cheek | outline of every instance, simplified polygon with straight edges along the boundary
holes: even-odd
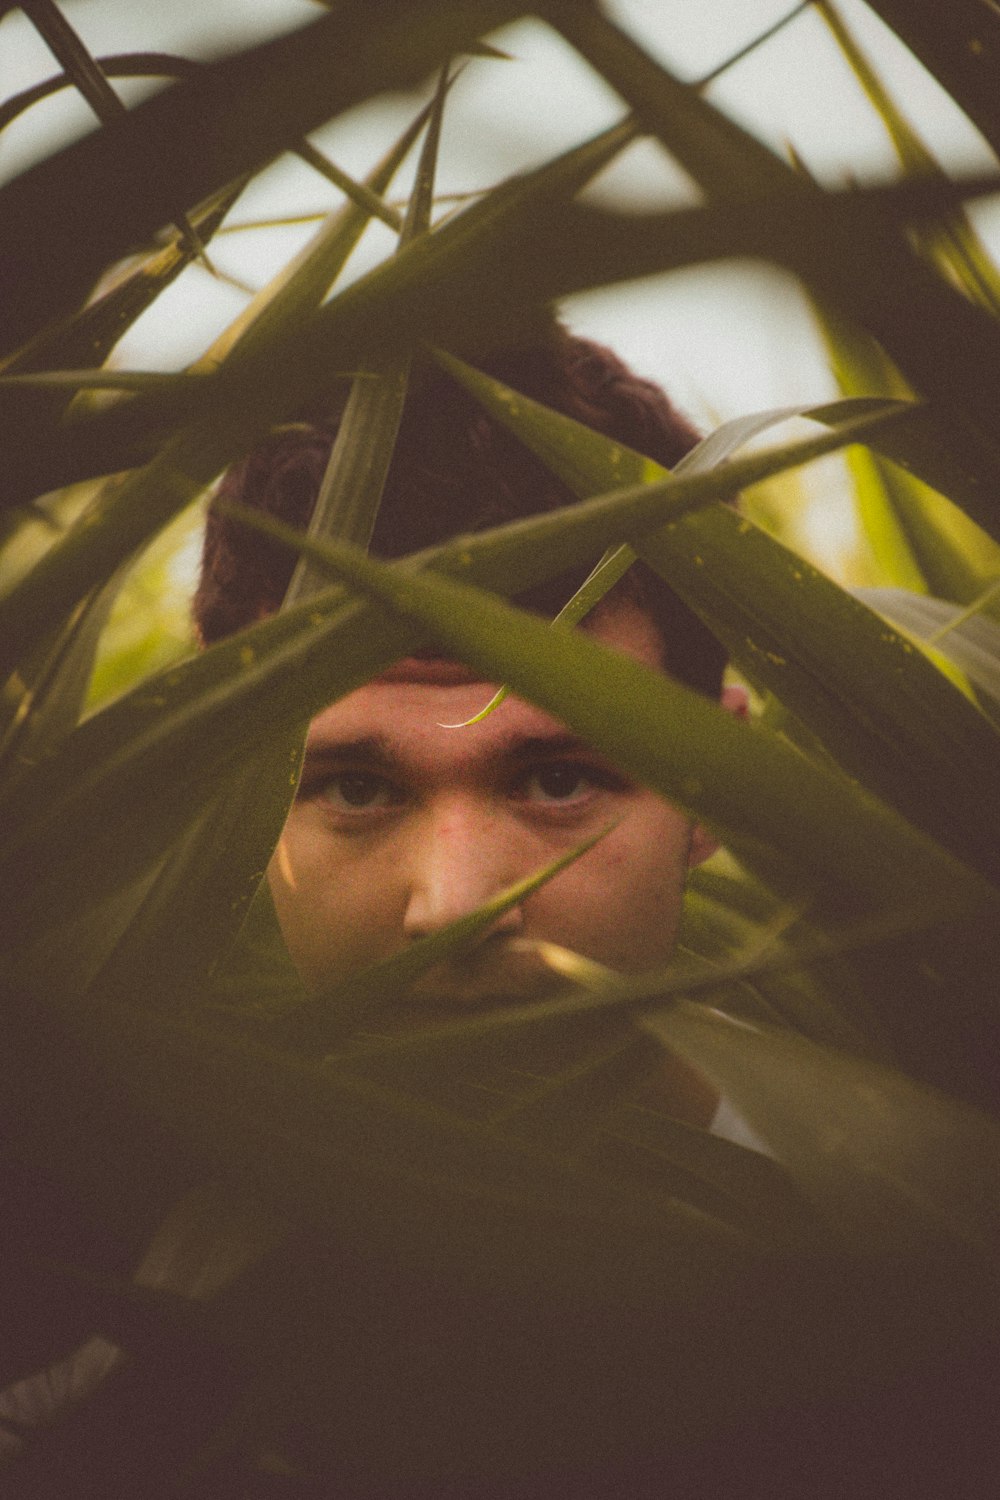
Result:
[[[608,857],[619,881],[632,887],[638,895],[656,901],[673,893],[686,877],[691,843],[691,825],[682,814],[657,799],[650,799],[608,839]]]
[[[291,957],[305,980],[310,984],[333,983],[398,947],[398,916],[394,906],[391,868],[374,877],[369,863],[362,871],[354,859],[338,858],[336,848],[304,820],[297,825],[288,824],[269,867],[268,878],[280,927]]]
[[[638,969],[666,964],[673,950],[687,870],[689,826],[683,817],[660,803],[643,809],[643,815],[630,818],[584,858],[532,897],[526,910],[529,936],[548,937],[596,960],[621,969]]]

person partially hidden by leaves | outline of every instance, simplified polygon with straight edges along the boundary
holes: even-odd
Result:
[[[708,832],[681,811],[627,777],[548,714],[512,696],[475,723],[497,687],[431,648],[406,658],[316,716],[310,728],[298,794],[268,874],[287,949],[306,982],[324,989],[457,921],[590,838],[596,845],[501,916],[471,948],[429,972],[402,998],[394,1024],[427,1024],[496,1002],[538,998],[563,983],[530,945],[552,943],[617,971],[638,972],[665,965],[674,950],[686,873],[716,847]],[[573,503],[574,493],[447,373],[428,360],[414,375],[371,540],[371,553],[387,559]],[[204,645],[278,610],[296,562],[288,548],[241,523],[228,506],[256,508],[301,530],[307,526],[331,451],[337,421],[323,416],[278,430],[224,477],[209,513],[194,616]],[[484,367],[506,384],[671,468],[697,442],[697,434],[656,385],[633,374],[611,351],[554,325],[538,343],[492,355]],[[743,713],[747,704],[742,688],[721,685],[726,654],[712,634],[655,573],[637,561],[581,625],[592,638]],[[660,1076],[663,1107],[698,1126],[710,1126],[719,1102],[705,1081],[675,1058]],[[547,617],[553,617],[585,580],[585,569],[550,580],[515,601]]]
[[[0,1393],[0,1434],[27,1495],[54,1494],[71,1473],[74,1495],[311,1496],[363,1500],[545,1496],[859,1494],[878,1466],[836,1470],[843,1487],[820,1488],[825,1416],[793,1406],[766,1425],[754,1417],[706,1448],[698,1408],[736,1365],[747,1389],[761,1350],[795,1342],[804,1294],[753,1277],[713,1308],[692,1305],[688,1324],[667,1327],[632,1318],[628,1294],[591,1308],[518,1281],[519,1210],[473,1210],[447,1232],[469,1237],[469,1279],[444,1276],[435,1259],[435,1198],[423,1209],[415,1187],[404,1237],[360,1253],[355,1242],[307,1236],[239,1187],[199,1185],[158,1229],[135,1278],[139,1287],[220,1304],[236,1325],[304,1326],[317,1289],[343,1288],[321,1368],[313,1343],[268,1345],[265,1371],[246,1353],[183,1337],[137,1354],[98,1338]],[[566,856],[578,853],[361,1024],[361,1043],[454,1025],[502,1006],[539,1006],[565,985],[564,966],[582,960],[625,975],[661,970],[675,952],[686,873],[716,847],[706,828],[632,779],[547,713],[510,693],[484,716],[498,686],[430,646],[405,657],[312,719],[298,792],[268,871],[267,886],[287,952],[309,992],[340,993],[372,965],[415,947]],[[574,493],[430,357],[416,362],[369,550],[394,559],[450,539],[572,504]],[[695,1068],[639,1032],[606,1040],[622,1055],[621,1097],[638,1111],[644,1139],[600,1132],[608,1097],[582,1103],[578,1137],[559,1137],[562,1155],[655,1182],[697,1220],[676,1155],[659,1150],[656,1121],[681,1141],[696,1182],[699,1141],[730,1155],[710,1187],[731,1214],[737,1179],[794,1245],[803,1221],[797,1193],[743,1122]],[[258,510],[300,531],[307,528],[338,431],[339,412],[323,402],[273,431],[222,478],[209,509],[194,615],[205,647],[279,610],[296,565],[295,551],[244,522],[236,508]],[[657,386],[635,375],[610,351],[554,325],[529,344],[490,353],[478,366],[508,386],[669,468],[694,446],[698,435]],[[700,619],[639,561],[578,626],[599,644],[676,679],[740,716],[747,711],[743,689],[723,685],[725,652]],[[463,1079],[469,1119],[520,1135],[547,1101],[545,1077],[576,1062],[530,1045],[506,1065]],[[551,619],[585,581],[582,569],[515,597],[515,603]],[[510,1280],[476,1282],[477,1234],[510,1241]],[[156,1429],[138,1448],[125,1490],[112,1451],[123,1428]],[[659,1435],[666,1410],[671,1431],[696,1435],[667,1454]],[[429,1067],[425,1103],[436,1108],[440,1073]],[[276,1369],[281,1410],[260,1399]],[[174,1486],[155,1490],[148,1478],[158,1464]],[[376,1089],[397,1080],[377,1069],[365,1078]],[[888,1424],[906,1425],[907,1393]],[[853,1432],[854,1412],[840,1410],[841,1427]]]
[[[270,890],[288,952],[308,986],[325,989],[454,922],[592,838],[594,846],[500,917],[469,948],[430,970],[377,1026],[383,1030],[432,1025],[499,1004],[542,999],[564,981],[539,958],[538,944],[549,943],[616,970],[637,972],[664,965],[674,949],[686,872],[714,849],[711,836],[684,813],[629,778],[546,713],[512,695],[482,720],[469,725],[496,689],[432,648],[404,659],[318,715],[310,727],[300,787],[269,871]],[[571,490],[432,359],[415,367],[371,543],[373,555],[394,559],[447,539],[574,503]],[[290,549],[242,523],[228,506],[254,507],[300,530],[308,526],[338,428],[339,413],[320,401],[316,410],[277,428],[223,477],[208,513],[202,569],[193,607],[198,633],[206,646],[278,610],[297,561]],[[482,367],[516,389],[670,468],[697,442],[697,433],[656,385],[633,374],[611,351],[553,325],[532,344],[493,353]],[[592,638],[743,712],[742,690],[722,687],[724,651],[699,619],[643,563],[636,563],[582,624]],[[0,1428],[10,1455],[30,1444],[30,1433],[121,1376],[124,1357],[112,1342],[95,1338],[83,1349],[0,1394]],[[705,1079],[675,1057],[656,1069],[655,1104],[691,1125],[741,1133]],[[587,570],[554,578],[515,602],[551,618],[581,585]],[[206,1232],[234,1242],[232,1274],[254,1238],[239,1214],[208,1212],[200,1201]],[[148,1286],[170,1286],[170,1223],[145,1258],[138,1280]],[[182,1209],[172,1225],[178,1245],[190,1234]],[[189,1242],[176,1256],[198,1259]]]

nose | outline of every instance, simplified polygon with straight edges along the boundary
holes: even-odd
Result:
[[[425,937],[472,913],[525,873],[519,867],[516,833],[480,805],[476,799],[456,798],[429,810],[414,833],[407,904],[404,919],[404,933],[410,941]],[[489,935],[514,935],[521,931],[523,920],[520,906],[506,911],[489,929]]]

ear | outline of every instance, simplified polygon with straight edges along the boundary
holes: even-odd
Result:
[[[718,841],[701,823],[695,823],[693,828],[688,863],[688,867],[693,868],[708,859],[719,847]],[[744,719],[748,718],[749,708],[747,690],[740,685],[733,684],[722,688],[719,701],[721,708],[739,718]]]

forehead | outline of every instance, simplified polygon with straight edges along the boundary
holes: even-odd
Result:
[[[442,658],[404,658],[380,676],[325,709],[311,722],[306,753],[315,754],[374,739],[398,754],[431,755],[453,761],[503,752],[506,746],[531,738],[552,738],[565,735],[564,725],[540,709],[512,695],[482,722],[463,730],[447,726],[461,725],[482,711],[498,688],[496,684],[481,679],[462,664]],[[627,600],[599,610],[584,627],[593,639],[657,669],[662,666],[662,644],[659,632],[648,616]]]

